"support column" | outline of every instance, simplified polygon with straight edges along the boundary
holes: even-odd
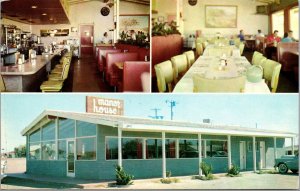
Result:
[[[165,132],[162,132],[162,177],[165,178],[166,178],[166,155],[165,140]]]
[[[228,169],[230,169],[232,165],[231,150],[231,137],[229,134],[227,137],[227,143],[228,157]]]
[[[292,155],[294,155],[294,137],[291,138],[291,143]]]
[[[118,165],[122,167],[122,130],[119,126],[118,131]]]
[[[256,148],[255,144],[256,140],[255,136],[253,136],[253,147],[252,145],[253,149],[253,169],[255,173],[256,171]]]
[[[176,159],[179,159],[179,139],[176,139],[175,145],[176,143],[175,148],[175,155]]]
[[[144,137],[142,145],[143,150],[142,148],[143,159],[146,159],[146,140]]]
[[[59,119],[57,117],[55,120],[55,157],[57,161],[58,159],[58,130],[59,126],[58,128],[59,123]]]
[[[202,171],[200,167],[201,167],[202,159],[202,138],[200,132],[198,135],[198,156],[199,162],[198,160],[199,165],[198,163],[199,167],[198,165],[199,170],[199,174],[200,178],[202,175]]]
[[[274,137],[274,145],[273,143],[274,149],[274,163],[275,165],[275,160],[277,157],[276,146],[277,148],[276,143],[276,137]]]

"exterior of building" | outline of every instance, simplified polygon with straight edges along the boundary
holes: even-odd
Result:
[[[122,165],[128,173],[133,174],[135,178],[166,177],[166,171],[171,171],[173,176],[202,174],[199,165],[202,161],[212,165],[213,173],[227,172],[228,167],[233,164],[238,165],[243,171],[255,171],[261,168],[273,168],[275,158],[285,154],[285,138],[291,138],[293,142],[296,135],[292,133],[230,126],[220,126],[205,124],[136,118],[120,116],[111,116],[87,113],[80,113],[57,111],[45,111],[21,132],[27,138],[27,173],[60,177],[68,176],[85,179],[91,179],[110,180],[115,178],[115,165]]]

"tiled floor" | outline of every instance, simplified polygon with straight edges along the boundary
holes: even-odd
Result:
[[[96,64],[94,57],[86,57],[78,59],[74,58],[72,62],[71,73],[69,74],[68,81],[65,85],[64,90],[64,91],[69,92],[110,92],[114,90],[106,84],[102,79],[102,76],[98,70]]]

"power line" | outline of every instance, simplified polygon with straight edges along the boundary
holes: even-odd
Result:
[[[167,103],[171,110],[171,115],[170,113],[171,117],[171,119],[172,121],[174,116],[173,107],[177,106],[175,105],[179,103],[177,102],[176,102],[173,100],[166,100],[165,102]]]
[[[152,110],[156,113],[155,114],[154,116],[149,116],[150,118],[155,119],[163,119],[164,116],[158,115],[158,111],[162,110],[158,108],[152,108],[154,109],[150,109]]]

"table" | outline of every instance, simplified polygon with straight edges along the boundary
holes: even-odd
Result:
[[[245,75],[247,68],[251,65],[245,57],[228,57],[228,65],[225,71],[219,71],[217,67],[218,67],[220,61],[218,57],[208,56],[200,56],[192,66],[182,78],[176,85],[172,93],[192,93],[194,88],[193,81],[193,74],[199,74],[206,78],[213,79],[236,77],[239,75]],[[266,83],[262,80],[261,82],[257,83],[253,83],[246,81],[244,93],[271,93]]]
[[[54,51],[54,54],[46,56],[38,55],[37,54],[36,59],[28,59],[25,63],[20,65],[6,66],[1,66],[1,74],[3,78],[5,85],[7,91],[12,92],[39,92],[40,90],[39,88],[43,81],[47,80],[47,76],[51,69],[51,61],[55,56],[60,54],[61,49]]]
[[[124,62],[118,62],[114,63],[114,65],[117,69],[122,70],[123,70],[124,64]]]
[[[234,45],[230,45],[220,46],[213,44],[208,44],[203,53],[203,56],[221,56],[223,54],[227,54],[228,51],[231,54],[226,56],[240,56],[240,49]]]

